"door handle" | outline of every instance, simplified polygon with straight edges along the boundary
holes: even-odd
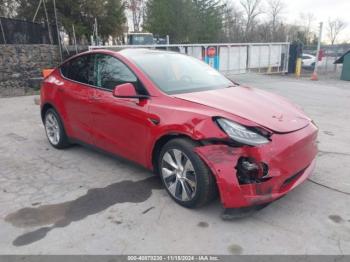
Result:
[[[97,96],[93,96],[95,95],[91,96],[90,95],[90,100],[97,101],[95,100],[100,100],[101,98]]]

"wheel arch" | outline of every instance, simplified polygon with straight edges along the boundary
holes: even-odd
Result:
[[[51,109],[55,110],[59,117],[61,122],[62,122],[63,128],[67,135],[67,129],[66,122],[65,120],[57,109],[52,103],[48,102],[47,102],[42,106],[41,111],[41,117],[43,124],[45,120],[45,115],[48,110]]]
[[[200,148],[206,144],[205,140],[201,140],[195,139],[190,136],[186,134],[180,133],[169,133],[160,137],[156,142],[152,152],[152,162],[154,173],[161,176],[159,168],[158,160],[163,147],[165,145],[171,140],[178,139],[187,140],[187,142],[192,142],[193,147],[193,153],[202,163],[208,172],[207,175],[210,182],[207,182],[212,185],[210,190],[209,197],[205,198],[207,199],[204,203],[207,203],[208,199],[209,201],[217,197],[218,196],[219,188],[216,176],[213,172],[211,168],[204,159],[203,160],[201,155],[196,152],[196,148]],[[221,194],[220,195],[221,198]]]
[[[55,107],[50,103],[45,103],[41,108],[41,118],[43,123],[44,121],[45,115],[47,111],[51,108],[55,110],[58,113]]]
[[[151,161],[154,173],[158,175],[159,173],[157,161],[162,148],[167,142],[176,138],[181,138],[188,139],[195,142],[200,143],[199,141],[194,139],[190,136],[187,134],[175,132],[169,132],[171,133],[167,133],[161,136],[156,140],[152,149]]]

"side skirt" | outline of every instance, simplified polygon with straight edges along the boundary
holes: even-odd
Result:
[[[154,174],[151,169],[149,169],[142,165],[136,162],[129,159],[123,157],[114,153],[107,151],[101,148],[91,144],[85,142],[78,139],[69,137],[69,142],[74,145],[75,144],[82,146],[89,149],[110,157],[120,161],[125,162],[128,164],[133,165],[145,170],[150,171],[151,171],[154,176]]]

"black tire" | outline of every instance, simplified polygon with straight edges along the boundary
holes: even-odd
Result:
[[[62,149],[66,148],[70,146],[69,140],[65,132],[65,131],[62,120],[58,114],[55,109],[51,108],[45,112],[44,121],[44,123],[46,134],[47,137],[49,142],[54,148],[58,149]],[[57,121],[59,134],[59,138],[57,142],[58,143],[53,143],[52,140],[50,140],[47,128],[47,118],[51,116],[53,116]]]
[[[215,179],[210,170],[198,155],[194,152],[194,148],[199,145],[193,141],[189,139],[179,138],[171,140],[163,146],[158,158],[158,168],[161,179],[163,184],[171,198],[176,202],[182,206],[189,208],[195,208],[200,207],[206,204],[212,200],[217,196],[217,187]],[[162,174],[163,160],[164,155],[171,150],[175,150],[173,149],[182,151],[190,161],[192,165],[195,172],[196,182],[196,189],[193,193],[193,197],[189,200],[183,201],[177,198],[170,192]]]

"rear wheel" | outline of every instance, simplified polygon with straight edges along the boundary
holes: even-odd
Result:
[[[162,149],[159,158],[158,165],[162,181],[169,195],[180,205],[190,208],[198,207],[206,204],[216,196],[216,183],[214,178],[207,166],[193,150],[196,145],[194,141],[180,138],[169,141]]]
[[[67,137],[61,120],[59,116],[56,111],[52,108],[51,108],[46,111],[44,121],[45,129],[47,137],[49,141],[52,146],[58,149],[62,149],[67,147],[70,145]]]

